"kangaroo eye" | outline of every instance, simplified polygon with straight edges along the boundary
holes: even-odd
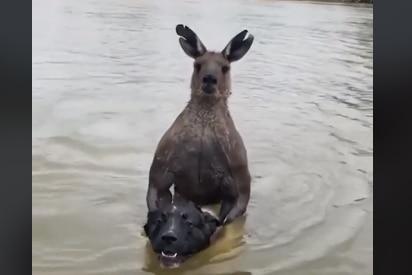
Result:
[[[222,68],[222,72],[225,73],[227,73],[230,69],[230,67],[228,66],[223,66]]]
[[[197,63],[196,64],[195,62],[194,67],[197,72],[199,72],[201,68],[201,64]]]

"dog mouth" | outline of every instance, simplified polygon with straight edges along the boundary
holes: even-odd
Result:
[[[186,260],[187,256],[181,255],[175,252],[169,252],[163,251],[159,254],[158,255],[158,259],[161,266],[161,267],[168,268],[177,268]]]
[[[163,251],[158,255],[158,259],[159,261],[161,266],[167,268],[178,268],[182,262],[181,257],[179,257],[177,253]]]
[[[160,255],[165,258],[172,259],[176,258],[177,257],[177,253],[173,253],[167,252],[162,251]]]

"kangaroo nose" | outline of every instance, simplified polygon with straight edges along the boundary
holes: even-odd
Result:
[[[175,242],[177,241],[177,237],[176,234],[170,231],[162,235],[161,239],[166,242],[170,243]]]
[[[210,75],[205,75],[203,78],[203,83],[206,84],[217,84],[217,78],[215,76],[208,74]]]

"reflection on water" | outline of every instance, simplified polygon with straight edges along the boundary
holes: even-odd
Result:
[[[152,1],[144,0],[58,1],[34,0],[33,8],[33,274],[167,274],[158,265],[141,229],[146,217],[145,195],[148,171],[156,144],[161,136],[187,102],[192,64],[180,49],[174,29],[177,23],[187,24],[197,32],[208,48],[222,49],[233,35],[246,27],[255,37],[254,44],[246,57],[232,66],[233,92],[230,102],[230,109],[247,147],[253,181],[252,196],[246,218],[221,229],[210,248],[195,256],[173,274],[285,274],[300,275],[347,274],[372,275],[372,210],[373,45],[372,8],[368,6],[305,1],[217,0]]]

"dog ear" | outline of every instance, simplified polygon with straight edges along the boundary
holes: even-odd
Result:
[[[208,212],[203,212],[203,217],[205,224],[209,229],[210,230],[210,234],[213,234],[220,225],[221,225],[217,217],[216,217]]]
[[[155,217],[157,213],[160,210],[155,210],[153,211],[149,211],[147,214],[147,218],[146,222],[143,227],[145,234],[148,237],[150,237],[151,232],[150,227],[155,224]]]
[[[148,237],[149,237],[149,226],[147,222],[143,227],[145,235]]]

